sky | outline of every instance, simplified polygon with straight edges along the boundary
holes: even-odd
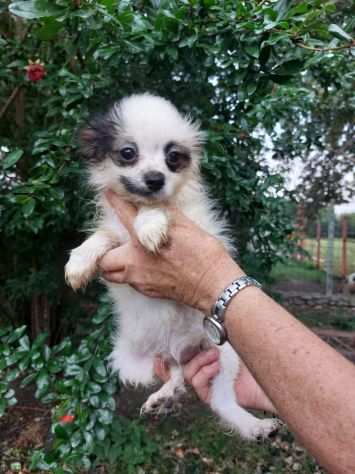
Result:
[[[293,162],[293,166],[291,171],[286,175],[286,186],[289,190],[293,190],[301,180],[302,176],[303,165],[301,160],[296,158]],[[338,205],[335,206],[335,214],[338,215],[346,214],[355,213],[355,196],[350,202]],[[272,170],[277,171],[279,170],[279,162],[273,159],[271,151],[268,151],[265,154],[266,159]],[[266,136],[266,146],[271,150],[272,148],[272,142],[270,138]],[[349,175],[349,179],[352,180],[352,176]]]

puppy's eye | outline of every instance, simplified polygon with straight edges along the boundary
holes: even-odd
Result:
[[[121,149],[119,153],[120,153],[121,158],[128,162],[128,161],[132,161],[136,159],[136,151],[134,148],[130,147],[125,147]]]
[[[170,151],[168,154],[167,159],[168,163],[174,165],[178,164],[181,158],[181,154],[177,151]]]

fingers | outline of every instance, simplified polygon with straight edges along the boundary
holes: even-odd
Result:
[[[107,281],[113,283],[122,284],[120,283],[125,283],[125,279],[124,274],[123,272],[104,272],[100,275]]]
[[[192,378],[191,384],[198,396],[205,402],[210,402],[210,387],[212,379],[218,374],[220,366],[219,368],[219,362],[215,362],[211,364],[202,367],[200,371]]]
[[[217,349],[213,349],[199,354],[184,367],[184,374],[185,378],[192,386],[201,400],[208,403],[210,400],[210,384],[212,379],[218,374],[220,367],[218,359],[219,357],[219,353]]]
[[[127,243],[121,246],[113,249],[106,253],[102,258],[99,263],[99,267],[103,273],[109,273],[113,272],[118,273],[124,273],[126,269],[127,263]]]
[[[137,210],[132,204],[125,201],[117,196],[118,195],[109,189],[105,194],[105,196],[110,205],[115,211],[120,219],[128,231],[131,237],[134,237],[135,235],[134,227],[133,226],[134,220],[137,214]]]
[[[219,351],[214,348],[207,351],[201,352],[187,363],[184,367],[184,376],[187,381],[191,384],[192,382],[192,378],[205,366],[213,363],[218,361],[219,357]]]

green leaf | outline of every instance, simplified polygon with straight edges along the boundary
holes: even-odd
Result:
[[[5,379],[7,382],[11,382],[15,380],[20,374],[21,371],[20,370],[18,367],[15,367],[15,368],[7,372]]]
[[[60,8],[52,3],[50,0],[24,0],[20,1],[16,1],[12,2],[9,6],[9,11],[13,14],[21,17],[27,19],[36,19],[44,17],[58,16],[64,13],[64,9]]]
[[[274,9],[278,14],[276,21],[283,19],[287,12],[291,3],[291,0],[278,0],[276,4],[273,7]]]
[[[179,42],[179,47],[184,48],[182,47],[186,47],[186,46],[191,48],[195,43],[197,41],[198,37],[197,35],[193,35],[193,36],[188,37],[184,39]]]
[[[17,162],[22,156],[24,152],[23,150],[19,149],[8,154],[5,158],[2,163],[3,168],[7,169],[8,168],[12,167],[13,165],[17,163]]]
[[[29,217],[33,212],[35,208],[36,204],[36,203],[35,199],[31,198],[29,198],[26,203],[26,204],[23,205],[22,210],[23,214],[25,218]]]
[[[74,448],[77,448],[80,444],[82,440],[82,436],[79,430],[78,430],[71,434],[70,438],[71,442],[71,446]]]
[[[105,425],[111,424],[113,415],[112,412],[106,409],[100,409],[97,411],[97,415],[99,422]]]
[[[92,394],[96,394],[101,392],[102,391],[102,387],[98,384],[93,382],[90,382],[88,386],[88,393]]]
[[[1,418],[4,414],[7,407],[7,404],[5,400],[1,398],[0,401],[0,416]]]
[[[59,424],[58,423],[54,430],[55,433],[57,437],[64,440],[68,440],[69,438],[69,434],[65,429],[64,427]]]
[[[268,61],[270,57],[272,49],[271,46],[267,45],[261,49],[259,57],[259,61],[262,68],[265,68],[266,64]]]
[[[102,377],[106,377],[107,375],[107,371],[105,366],[103,362],[101,361],[95,361],[94,364],[95,371]]]
[[[280,75],[272,74],[268,76],[270,80],[271,80],[276,83],[281,85],[286,84],[292,79],[292,76],[286,75]]]
[[[95,324],[100,324],[105,320],[107,319],[112,315],[108,312],[107,312],[106,308],[102,308],[98,310],[95,315],[92,319],[92,322]]]
[[[273,69],[274,70],[271,71],[277,75],[283,75],[290,76],[299,72],[304,68],[304,62],[300,60],[297,59],[293,59],[285,62]]]
[[[353,40],[351,36],[342,29],[342,28],[335,24],[330,24],[328,31],[334,35],[342,39],[344,39],[348,41],[352,41]]]
[[[36,383],[39,390],[43,390],[45,388],[49,386],[49,377],[46,371],[45,370],[41,370],[36,380]]]
[[[83,370],[79,365],[73,364],[69,364],[65,369],[65,376],[82,378],[83,374]]]
[[[7,390],[9,391],[3,395],[5,399],[9,399],[13,397],[15,395],[15,391],[13,389],[9,389],[11,390]]]
[[[118,6],[118,0],[98,0],[98,4],[99,3],[105,6],[108,12],[113,13]]]
[[[14,406],[17,402],[17,401],[16,397],[12,397],[7,400],[8,406]]]
[[[29,351],[30,347],[30,343],[29,338],[27,335],[24,335],[19,341],[20,346],[21,350],[25,351]]]
[[[16,328],[12,333],[8,339],[8,343],[11,344],[22,336],[26,330],[26,326],[23,325],[23,326]]]
[[[255,44],[247,44],[246,46],[245,44],[244,50],[251,56],[255,58],[258,58],[259,56],[259,45]]]
[[[93,395],[89,397],[89,402],[93,407],[98,408],[100,405],[100,399],[97,395]]]
[[[63,23],[58,21],[54,18],[50,17],[45,19],[43,24],[40,28],[35,31],[37,38],[43,41],[48,41],[54,39],[57,35],[60,30],[64,27]]]
[[[101,426],[97,426],[95,430],[95,433],[98,440],[103,441],[105,439],[107,432],[105,427]]]

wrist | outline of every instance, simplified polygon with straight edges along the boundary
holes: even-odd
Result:
[[[230,304],[227,308],[225,312],[224,320],[224,324],[228,334],[231,335],[236,329],[236,325],[241,319],[248,318],[253,312],[258,311],[262,304],[262,300],[264,296],[262,289],[255,286],[250,286],[246,288],[233,298]]]
[[[217,299],[226,287],[234,280],[246,274],[243,271],[233,259],[227,254],[226,254],[225,258],[221,258],[216,266],[211,264],[210,270],[204,275],[200,283],[197,296],[198,300],[196,306],[205,314],[210,314],[211,310]]]

